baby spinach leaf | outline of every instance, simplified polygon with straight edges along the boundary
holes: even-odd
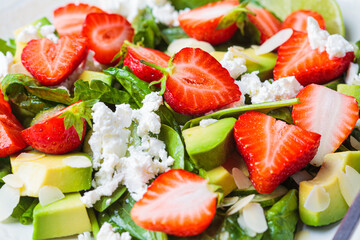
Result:
[[[268,224],[268,230],[264,234],[263,239],[274,239],[272,240],[281,239],[294,239],[294,232],[299,218],[298,215],[298,203],[297,190],[291,190],[283,197],[268,210],[265,213]]]
[[[0,39],[0,52],[2,52],[5,56],[7,52],[11,52],[12,55],[15,55],[16,47],[13,40],[8,43],[8,42],[2,39]]]
[[[185,168],[184,157],[185,151],[184,146],[182,140],[180,136],[175,130],[170,127],[166,125],[162,124],[160,133],[158,137],[161,140],[165,142],[166,146],[166,150],[171,157],[175,160],[173,165],[172,168],[179,169],[179,168],[183,169]]]
[[[10,161],[9,157],[3,157],[5,158],[0,158],[0,183],[4,183],[5,182],[1,179],[5,176],[11,173],[11,170]]]
[[[27,197],[21,197],[19,202],[17,206],[15,207],[11,216],[14,218],[18,219],[22,225],[23,224],[26,225],[32,223],[33,215],[33,210],[34,208],[38,203],[39,202],[37,198]]]
[[[33,200],[31,204],[20,217],[19,221],[20,221],[21,224],[26,225],[31,224],[33,221],[33,211],[36,206],[39,202],[40,201],[36,198],[33,198]]]
[[[94,204],[94,208],[99,212],[103,212],[105,210],[112,204],[118,200],[126,191],[126,187],[124,186],[119,186],[112,194],[111,196],[102,196],[101,199]],[[110,200],[110,201],[107,200],[111,199]]]
[[[204,5],[212,2],[221,1],[219,0],[170,0],[170,1],[174,7],[178,10],[181,10],[187,8],[193,9]]]
[[[240,214],[233,214],[235,215],[228,216],[225,220],[223,227],[219,235],[222,236],[227,236],[223,239],[234,240],[239,240],[237,239],[246,240],[259,240],[261,239],[263,234],[258,234],[254,237],[249,237],[251,236],[246,235],[245,231],[239,226],[237,219],[239,215]]]
[[[164,40],[167,44],[169,44],[173,41],[177,39],[185,38],[189,38],[189,37],[184,31],[181,27],[172,27],[170,28],[165,28],[161,30],[162,34],[162,36]]]
[[[288,123],[289,124],[293,124],[293,121],[291,113],[290,108],[286,107],[282,107],[284,108],[274,109],[267,113],[267,115],[271,116],[277,119],[282,120]]]

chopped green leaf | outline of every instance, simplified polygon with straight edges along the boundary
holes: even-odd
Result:
[[[251,13],[252,15],[252,12],[246,8],[246,6],[248,3],[246,0],[239,5],[231,10],[227,15],[222,18],[217,27],[217,29],[223,29],[228,27],[235,23],[237,23],[238,26],[242,24],[247,18],[247,13]]]
[[[16,46],[14,45],[14,41],[12,41],[12,40],[8,42],[2,39],[0,39],[0,52],[2,52],[5,56],[7,52],[9,52],[13,55],[15,55],[16,50]]]
[[[178,10],[181,10],[187,8],[193,9],[204,5],[210,3],[219,1],[221,0],[170,0],[170,1],[174,7]]]

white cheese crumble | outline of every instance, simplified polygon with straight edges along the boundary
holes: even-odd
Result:
[[[2,80],[9,72],[10,65],[12,64],[13,60],[13,56],[10,52],[6,52],[6,55],[4,55],[1,51],[0,54],[0,84]]]
[[[131,240],[131,237],[129,233],[127,232],[119,233],[115,232],[113,227],[112,226],[112,225],[107,222],[105,222],[101,227],[97,235],[97,239],[100,240]]]
[[[56,28],[52,25],[46,25],[40,26],[40,24],[36,25],[37,26],[30,25],[24,28],[18,35],[16,40],[20,42],[26,43],[33,39],[38,39],[43,37],[49,39],[55,43],[58,41],[58,38],[55,34]]]
[[[89,232],[85,232],[78,235],[78,240],[92,240],[91,235],[91,233]]]
[[[128,0],[101,0],[103,1],[99,1],[99,4],[100,8],[108,12],[120,14],[124,16],[131,22],[133,21],[133,20],[137,15],[139,11],[140,10],[145,8],[146,4],[144,0],[131,0],[131,2]]]
[[[247,94],[250,96],[252,104],[265,102],[276,101],[287,99],[294,98],[297,94],[303,87],[293,76],[289,77],[281,78],[276,81],[272,82],[268,81],[261,82],[260,78],[257,75],[257,71],[247,74],[242,75],[241,80],[235,82],[239,87],[242,94]]]
[[[114,113],[103,103],[96,103],[93,107],[93,133],[89,141],[89,144],[93,153],[93,167],[96,171],[93,183],[94,190],[86,192],[81,199],[87,207],[90,207],[103,196],[110,196],[117,188],[121,184],[125,185],[134,199],[139,200],[146,191],[148,182],[159,174],[168,170],[175,160],[167,154],[164,142],[148,135],[150,133],[156,134],[160,133],[161,122],[159,117],[155,112],[162,104],[162,97],[156,93],[152,93],[147,95],[143,101],[143,107],[133,111],[128,104],[117,105]],[[138,123],[137,132],[141,142],[131,145],[130,128],[133,122]]]
[[[147,2],[149,3],[148,4],[152,9],[152,13],[157,23],[161,23],[172,27],[179,26],[178,16],[181,14],[190,10],[188,8],[183,10],[177,11],[171,3],[167,1],[158,1],[151,0]]]
[[[227,69],[229,73],[232,78],[237,79],[239,76],[247,71],[246,63],[246,59],[240,55],[239,54],[235,48],[232,47],[231,46],[225,54],[223,58],[220,62],[223,67]]]
[[[322,30],[319,26],[318,22],[312,17],[307,17],[307,29],[309,42],[312,49],[318,49],[320,53],[326,50],[328,54],[330,59],[337,57],[344,57],[348,51],[349,52],[354,51],[354,47],[340,35],[336,34],[330,35],[326,30]]]
[[[218,121],[219,120],[210,118],[208,119],[204,119],[200,121],[199,126],[204,127],[205,127]]]
[[[345,80],[345,83],[349,85],[360,85],[360,74],[358,74],[359,70],[359,65],[355,63],[350,63]]]

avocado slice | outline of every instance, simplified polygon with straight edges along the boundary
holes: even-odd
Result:
[[[360,106],[360,85],[352,85],[342,84],[338,84],[337,87],[337,91],[343,94],[354,97],[357,101]]]
[[[81,79],[90,83],[92,79],[93,80],[98,80],[102,81],[110,86],[112,85],[113,77],[110,75],[100,72],[86,70],[82,72],[78,79]]]
[[[16,50],[13,62],[16,63],[21,63],[21,56],[23,49],[27,44],[28,43],[20,42],[16,40],[20,32],[30,25],[42,27],[41,26],[47,25],[51,25],[51,22],[45,17],[42,18],[37,20],[16,30],[14,32],[15,38]]]
[[[210,184],[218,185],[222,188],[224,192],[223,193],[224,197],[230,193],[235,189],[237,188],[236,184],[233,177],[223,166],[219,166],[207,172],[206,173],[206,179],[208,179]]]
[[[360,151],[348,151],[346,152],[342,152],[332,153],[325,155],[323,163],[320,170],[314,179],[307,181],[302,181],[299,186],[299,211],[301,219],[305,224],[312,226],[318,226],[327,225],[343,218],[348,210],[348,206],[341,193],[338,181],[338,176],[340,171],[344,171],[346,165],[349,165],[357,171],[360,172]],[[309,210],[304,207],[305,202],[312,189],[317,185],[323,187],[330,196],[330,204],[324,211],[318,212],[314,212]]]
[[[65,198],[42,207],[40,203],[34,208],[34,220],[33,224],[34,226],[33,239],[45,239],[61,237],[68,236],[85,232],[91,231],[91,225],[89,217],[85,206],[80,199],[80,193],[73,193],[69,194],[65,194]]]
[[[186,150],[189,155],[191,159],[198,168],[202,168],[207,171],[215,168],[219,166],[224,163],[233,149],[234,145],[233,128],[236,121],[236,118],[224,118],[216,122],[205,127],[199,126],[194,127],[186,129],[182,133],[184,138]]]
[[[249,59],[245,58],[246,61],[247,73],[250,73],[254,71],[259,71],[258,75],[261,80],[264,81],[272,78],[273,76],[273,69],[276,63],[277,58],[276,54],[271,52],[261,55],[256,55],[255,53],[255,49],[251,48],[248,48],[240,51],[244,53],[244,54],[255,60],[257,60],[257,62],[252,61]],[[225,52],[222,52],[216,51],[210,54],[217,59],[219,62],[224,56]]]
[[[14,155],[10,157],[12,172],[23,180],[24,185],[21,189],[21,196],[25,196],[38,197],[39,190],[45,185],[54,186],[60,189],[64,193],[75,192],[90,189],[92,176],[92,166],[81,168],[72,167],[64,163],[63,159],[70,157],[77,157],[81,158],[85,157],[91,160],[91,158],[86,153],[73,153],[61,155],[54,155],[44,154],[39,152],[31,151],[32,157],[28,159],[19,159]]]

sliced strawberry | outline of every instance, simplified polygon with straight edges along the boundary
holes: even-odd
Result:
[[[213,57],[208,53],[198,48],[183,48],[182,50],[175,54],[172,62],[173,66],[170,75],[167,80],[166,85],[166,90],[164,94],[165,99],[172,109],[183,114],[194,115],[203,114],[215,109],[222,107],[228,104],[239,100],[241,95],[239,88],[234,82],[228,71]]]
[[[81,37],[72,37],[66,36],[60,38],[56,44],[46,38],[38,39],[34,39],[29,42],[23,50],[21,57],[22,65],[42,84],[48,86],[57,85],[63,81],[76,69],[86,56],[87,50],[86,43],[86,39]]]
[[[282,121],[261,113],[253,111],[249,111],[239,117],[234,128],[234,134],[238,149],[244,160],[248,168],[251,182],[255,188],[259,193],[266,194],[270,193],[282,182],[291,175],[295,173],[307,165],[315,155],[320,142],[320,134],[309,132],[293,125],[289,125]]]
[[[62,154],[73,150],[79,147],[84,138],[86,131],[86,120],[82,116],[83,112],[83,102],[73,104],[35,124],[21,132],[23,139],[33,148],[45,153],[52,154]],[[70,128],[66,129],[65,126],[66,121],[74,123]],[[70,114],[73,119],[66,119]],[[78,125],[80,129],[75,129]],[[67,114],[65,117],[61,114]]]
[[[287,16],[282,25],[282,29],[288,28],[292,28],[294,30],[303,32],[307,32],[307,19],[309,16],[314,18],[318,23],[321,29],[326,29],[325,25],[325,21],[322,16],[322,15],[314,11],[308,10],[298,10],[291,13],[291,14]]]
[[[83,28],[83,34],[88,38],[89,48],[95,52],[94,58],[99,62],[105,64],[110,64],[117,53],[120,51],[121,47],[125,40],[132,41],[134,34],[134,30],[129,23],[126,18],[122,16],[117,14],[97,13],[92,13],[86,16]]]
[[[292,37],[279,48],[277,61],[273,71],[274,80],[284,77],[293,76],[304,86],[312,83],[323,84],[328,82],[338,77],[344,73],[354,58],[354,52],[349,52],[342,58],[335,57],[331,59],[326,51],[319,53],[318,49],[313,50],[310,45],[307,34],[302,32],[294,31]]]
[[[11,108],[9,104],[4,98],[4,96],[2,92],[1,91],[0,89],[0,105],[4,106],[6,110],[7,109],[10,113],[11,112]]]
[[[260,43],[264,42],[275,34],[281,29],[281,25],[282,25],[281,21],[275,17],[272,13],[267,10],[263,8],[253,7],[247,7],[248,9],[254,13],[255,13],[255,16],[251,14],[247,14],[249,21],[254,24],[257,29],[259,30],[260,34]]]
[[[20,123],[16,118],[11,112],[5,104],[0,104],[0,157],[5,157],[18,151],[26,147],[26,144],[22,138],[20,132],[24,129]]]
[[[321,140],[319,149],[311,164],[318,166],[322,164],[324,156],[328,153],[334,152],[348,136],[351,132],[359,118],[358,110],[359,112],[358,104],[355,98],[337,92],[326,87],[314,84],[311,84],[304,88],[298,93],[297,97],[300,101],[300,104],[294,105],[292,114],[295,125],[307,130],[321,134]]]
[[[83,24],[87,15],[90,13],[96,13],[94,12],[100,13],[104,11],[97,7],[88,5],[88,4],[81,3],[77,5],[73,3],[64,6],[56,9],[53,14],[54,14],[54,25],[57,31],[60,36],[71,35],[82,35],[82,30]]]
[[[227,41],[233,36],[237,29],[237,27],[235,23],[228,27],[223,29],[217,29],[217,27],[222,18],[231,10],[240,4],[237,0],[230,0],[228,1],[221,1],[207,4],[201,7],[193,9],[187,12],[180,14],[178,18],[180,25],[187,34],[191,37],[201,41],[205,41],[214,44],[219,44]]]
[[[136,76],[141,79],[147,82],[158,81],[163,75],[160,71],[144,64],[140,63],[140,60],[144,60],[162,67],[167,67],[170,57],[166,54],[162,52],[157,50],[139,46],[133,45],[129,45],[127,48],[127,54],[124,60],[124,65],[130,67]]]
[[[199,234],[207,228],[215,215],[217,202],[215,194],[209,190],[207,183],[208,181],[193,173],[180,169],[172,169],[158,176],[148,188],[142,199],[135,203],[131,211],[131,217],[137,225],[149,230],[165,232],[165,233],[180,236],[191,236]]]

